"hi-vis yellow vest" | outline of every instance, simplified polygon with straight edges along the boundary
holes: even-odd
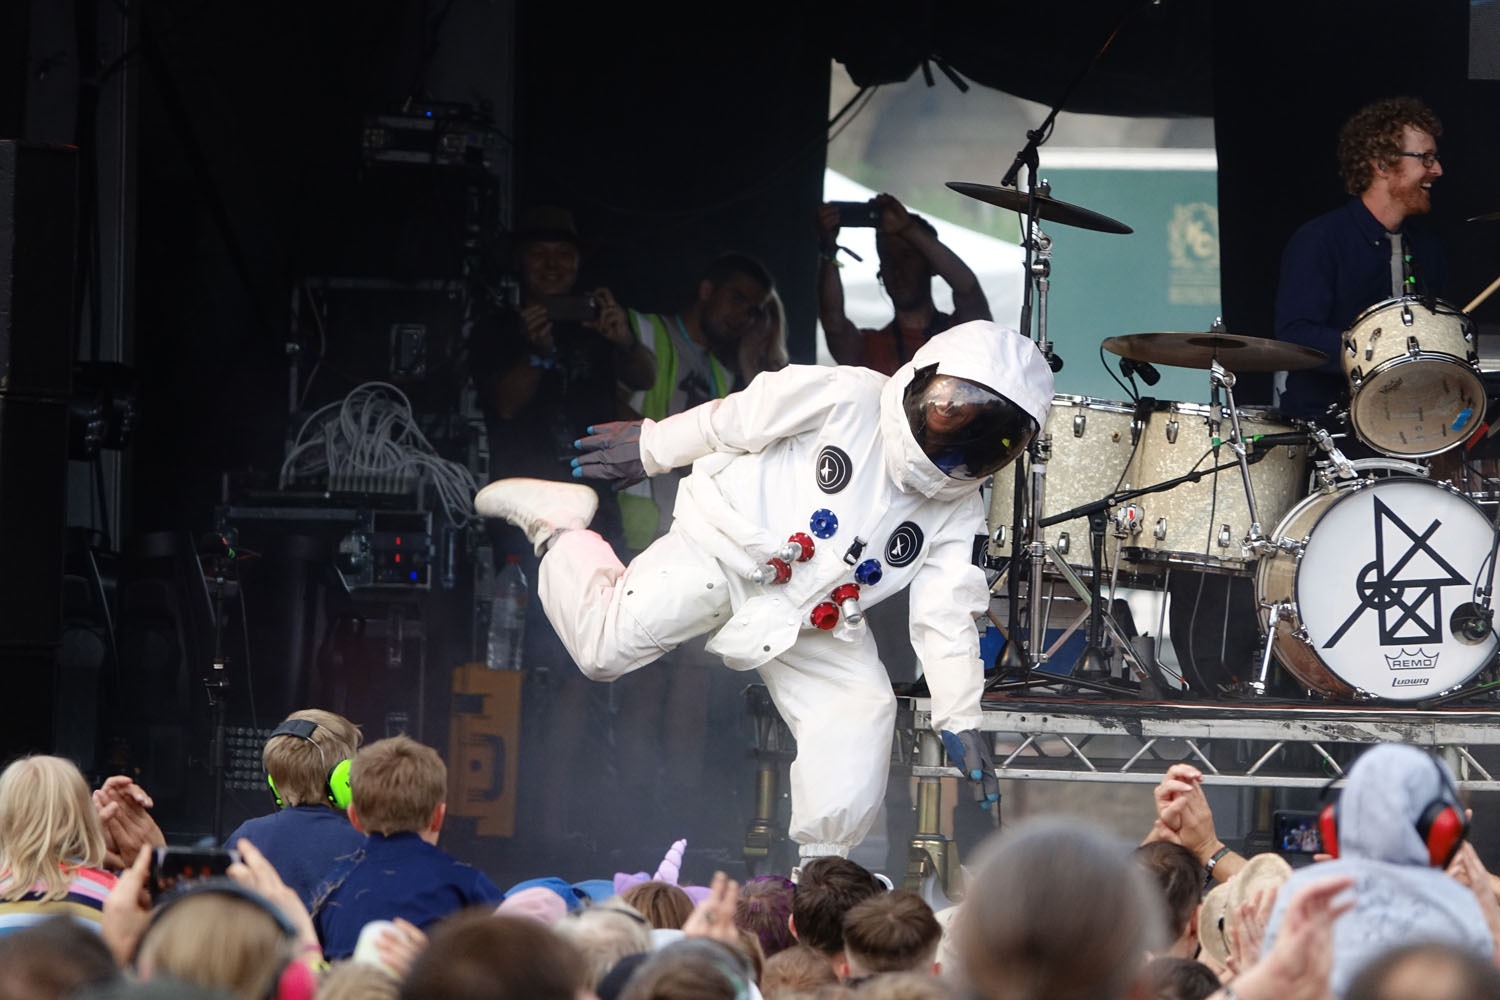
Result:
[[[667,325],[678,320],[659,314],[645,314],[629,309],[629,321],[638,341],[653,352],[657,360],[655,381],[650,389],[636,392],[630,400],[631,407],[643,418],[659,420],[669,415],[669,407],[678,382],[678,349]],[[620,492],[619,499],[626,545],[637,551],[643,549],[655,539],[659,532],[661,513],[648,480]],[[732,374],[710,353],[709,358],[715,377],[715,388],[720,396],[728,395],[732,385]]]

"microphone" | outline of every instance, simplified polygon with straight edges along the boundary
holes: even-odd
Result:
[[[1053,373],[1059,372],[1064,366],[1064,361],[1061,356],[1050,352],[1046,355],[1046,359],[1050,368]]]
[[[1254,435],[1249,442],[1258,449],[1267,449],[1283,445],[1305,445],[1311,443],[1313,437],[1307,433],[1288,432],[1288,433]]]
[[[1471,601],[1457,606],[1450,617],[1450,630],[1454,637],[1465,643],[1473,645],[1484,641],[1490,636],[1492,629],[1492,610],[1482,605]]]
[[[1218,381],[1214,380],[1211,385],[1211,396],[1208,415],[1208,422],[1211,440],[1217,442],[1219,437],[1221,416],[1220,387]],[[1217,452],[1217,443],[1213,446]]]
[[[1137,361],[1123,356],[1119,362],[1120,371],[1126,378],[1132,378],[1138,375],[1149,386],[1155,386],[1160,380],[1160,373],[1154,366],[1147,362]]]

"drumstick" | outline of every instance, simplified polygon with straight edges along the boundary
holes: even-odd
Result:
[[[1500,277],[1497,277],[1495,280],[1470,302],[1464,307],[1463,313],[1470,313],[1500,287]]]

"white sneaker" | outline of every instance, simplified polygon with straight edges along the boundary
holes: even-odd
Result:
[[[547,542],[560,531],[587,528],[597,510],[598,495],[587,485],[526,478],[507,478],[490,483],[479,491],[474,500],[474,509],[483,516],[502,519],[521,529],[533,545],[535,553],[540,557],[543,553]]]

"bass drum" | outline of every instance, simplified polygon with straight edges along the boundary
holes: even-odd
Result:
[[[1051,453],[1046,473],[1043,517],[1047,517],[1096,501],[1121,487],[1122,478],[1134,452],[1139,433],[1131,403],[1057,393],[1053,399],[1044,431],[1051,436]],[[989,521],[989,550],[991,557],[1009,557],[1014,520],[1015,463],[994,475]],[[1044,537],[1058,548],[1069,565],[1091,570],[1088,517],[1081,517],[1044,528]]]
[[[1494,535],[1488,519],[1474,502],[1445,486],[1417,478],[1355,479],[1303,499],[1276,528],[1274,538],[1283,545],[1257,567],[1256,590],[1263,632],[1270,628],[1270,608],[1280,611],[1271,642],[1276,658],[1307,688],[1332,698],[1377,698],[1400,702],[1429,699],[1464,684],[1490,661],[1498,644],[1493,629],[1473,639],[1455,626],[1483,585]]]

